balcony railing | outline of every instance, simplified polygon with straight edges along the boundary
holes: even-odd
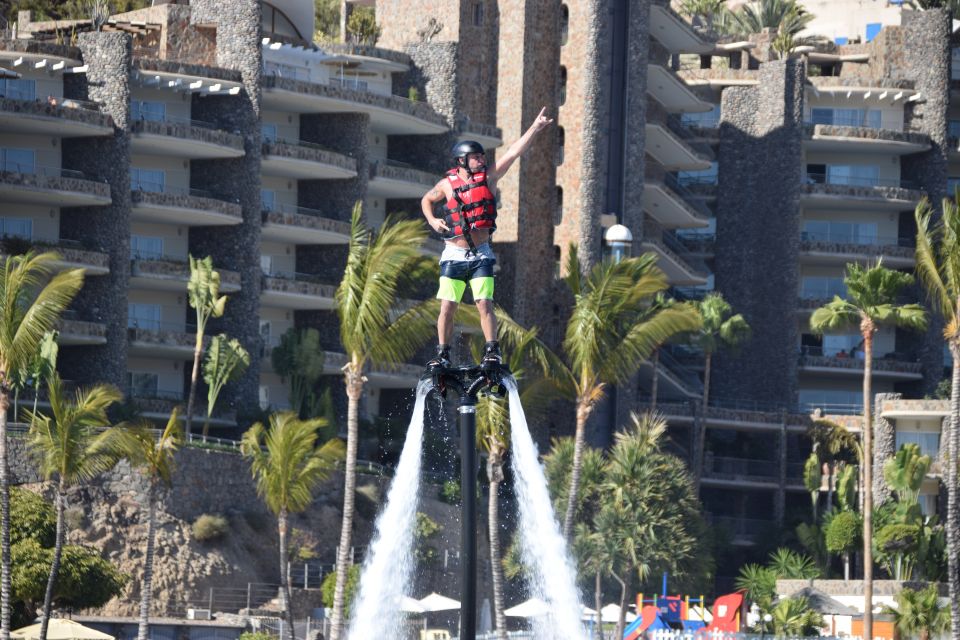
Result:
[[[0,161],[0,171],[49,177],[55,177],[87,180],[100,182],[104,181],[77,170],[67,169],[60,167],[53,167],[38,165],[34,163],[23,163],[12,161]]]
[[[217,130],[222,129],[215,124],[207,121],[193,119],[188,116],[180,116],[165,114],[145,113],[141,112],[131,114],[131,119],[135,122],[156,122],[172,124],[178,124],[212,130]]]
[[[186,396],[184,390],[164,389],[148,389],[132,387],[128,387],[126,393],[129,397],[141,400],[160,400],[178,402],[185,400]]]
[[[918,188],[915,181],[889,178],[871,177],[840,176],[817,172],[811,172],[807,171],[805,180],[807,184],[820,184],[841,185],[859,187],[888,187],[908,189],[914,189]]]
[[[713,217],[713,212],[689,189],[680,180],[674,173],[665,173],[663,181],[666,186],[677,193],[681,197],[684,202],[702,216],[708,218]]]
[[[187,196],[223,200],[230,202],[237,202],[236,198],[231,199],[224,196],[217,195],[208,190],[189,187],[169,185],[164,182],[136,179],[131,180],[131,190],[147,193],[161,193],[171,195],[185,195]]]
[[[804,123],[810,125],[824,125],[854,127],[869,128],[878,129],[882,128],[880,119],[871,120],[867,117],[867,113],[841,113],[831,112],[831,113],[805,119]]]
[[[141,331],[160,332],[168,332],[184,334],[196,334],[196,325],[185,322],[174,322],[149,319],[135,318],[128,318],[127,325],[127,329],[136,329]]]
[[[301,215],[315,217],[326,217],[323,211],[319,210],[295,205],[285,204],[274,204],[272,205],[262,204],[262,211],[264,214],[275,213],[279,213],[293,215]]]
[[[857,245],[867,247],[894,247],[915,248],[916,242],[915,237],[871,236],[861,236],[855,237],[848,234],[824,232],[801,232],[801,241],[808,243],[826,243],[844,245]]]
[[[844,351],[835,351],[825,352],[823,347],[803,345],[799,351],[800,364],[807,366],[862,370],[864,366],[864,361],[861,356],[862,351],[857,351],[855,357]],[[923,365],[914,358],[899,352],[889,352],[879,356],[875,355],[872,361],[874,371],[882,371],[906,373],[921,373]]]
[[[309,274],[300,272],[280,271],[271,271],[270,273],[262,272],[264,277],[314,284],[328,284],[323,277],[315,274]]]
[[[831,300],[835,295],[845,299],[847,294],[846,287],[843,282],[839,282],[833,286],[821,286],[803,285],[801,289],[800,298],[808,300],[823,300],[821,299]]]
[[[734,479],[760,479],[775,480],[779,478],[779,465],[778,461],[711,456],[705,456],[704,463],[704,472],[706,476],[724,476]]]

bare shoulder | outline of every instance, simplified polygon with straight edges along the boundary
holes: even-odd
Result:
[[[449,184],[448,180],[446,178],[439,180],[436,185],[427,192],[426,197],[432,201],[439,201],[443,199],[449,199],[452,195],[452,189]]]

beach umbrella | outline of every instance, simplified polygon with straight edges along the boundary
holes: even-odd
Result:
[[[424,607],[424,611],[429,612],[460,609],[460,602],[456,600],[443,596],[434,592],[418,601]]]
[[[605,606],[601,609],[601,622],[616,622],[619,620],[620,608],[617,604],[612,603]],[[636,616],[627,610],[625,620],[628,622],[635,620]]]
[[[402,596],[400,604],[400,611],[411,613],[423,613],[427,611],[423,604],[420,601],[408,596]]]
[[[528,618],[546,615],[549,611],[549,607],[546,602],[538,598],[532,598],[513,607],[509,608],[504,611],[504,616]]]
[[[47,630],[47,640],[116,640],[113,636],[82,625],[72,620],[67,619],[51,618]],[[37,623],[11,632],[11,637],[20,640],[38,640],[40,633],[41,624]]]

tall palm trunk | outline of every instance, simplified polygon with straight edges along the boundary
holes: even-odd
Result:
[[[152,598],[152,584],[154,557],[156,518],[156,492],[157,488],[156,481],[151,480],[147,496],[148,501],[147,520],[147,535],[144,565],[144,574],[141,589],[140,611],[137,640],[149,640],[149,616]]]
[[[602,628],[602,616],[601,612],[602,604],[601,571],[597,571],[595,574],[595,579],[594,602],[596,614],[596,627],[595,632],[596,640],[604,640]]]
[[[198,328],[195,346],[190,388],[185,419],[185,432],[188,438],[190,437],[193,413],[201,358],[203,349],[203,338]],[[205,423],[203,434],[204,439],[207,435],[207,426]]]
[[[957,457],[960,452],[960,340],[954,339],[949,342],[953,365],[950,404],[950,421],[948,438],[947,491],[947,523],[946,531],[947,539],[948,579],[951,614],[950,632],[952,640],[960,640],[960,523],[958,523],[958,494]]]
[[[712,359],[712,354],[708,350],[705,354],[704,385],[703,396],[700,409],[699,424],[697,431],[697,440],[694,455],[694,477],[696,489],[699,495],[700,486],[703,470],[705,451],[707,409],[709,401],[711,371]]]
[[[66,486],[62,476],[58,484],[56,499],[56,509],[57,515],[56,534],[54,552],[49,576],[45,594],[39,640],[46,640],[52,605],[53,594],[61,562],[62,553],[65,537],[65,524]]]
[[[498,494],[499,486],[503,479],[502,456],[499,447],[493,446],[489,454],[487,469],[489,479],[488,519],[492,582],[497,640],[507,640],[507,630],[504,612],[503,583],[503,571],[500,552]]]
[[[0,553],[2,557],[0,564],[0,640],[10,640],[11,558],[10,559],[9,476],[7,449],[7,414],[9,407],[9,397],[4,373],[0,370]]]
[[[576,426],[571,475],[570,489],[563,527],[563,535],[568,541],[572,540],[575,511],[580,482],[583,452],[585,445],[585,427],[592,408],[587,399],[585,391],[578,400],[576,419]]]
[[[632,567],[624,574],[625,579],[617,578],[621,586],[621,590],[619,604],[620,609],[615,633],[613,637],[618,639],[623,637],[626,624],[627,587],[627,583],[633,570]]]
[[[346,455],[345,459],[344,502],[340,540],[337,555],[337,570],[331,626],[331,640],[339,640],[343,636],[345,600],[345,591],[351,542],[356,478],[356,465],[358,442],[358,411],[364,383],[361,363],[355,354],[350,362],[345,368],[345,382],[348,399],[347,436]]]
[[[863,574],[864,594],[863,637],[868,640],[873,638],[872,598],[873,594],[872,515],[873,510],[872,481],[872,448],[873,444],[872,431],[872,368],[874,325],[870,319],[864,318],[861,322],[861,331],[864,343],[864,367],[863,394],[864,410],[862,463],[863,467],[863,522],[864,568]]]
[[[285,640],[293,640],[294,636],[293,629],[292,597],[288,569],[288,556],[287,539],[288,517],[287,510],[283,507],[278,515],[278,525],[280,560],[280,590],[285,627],[281,637]]]
[[[653,359],[652,364],[653,368],[652,372],[651,393],[651,411],[656,411],[658,396],[660,349],[658,348],[653,351]]]

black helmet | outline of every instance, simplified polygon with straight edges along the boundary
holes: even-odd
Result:
[[[456,143],[451,150],[451,156],[454,160],[457,166],[469,171],[466,158],[468,154],[475,153],[485,154],[485,150],[481,144],[475,141],[467,140]]]

